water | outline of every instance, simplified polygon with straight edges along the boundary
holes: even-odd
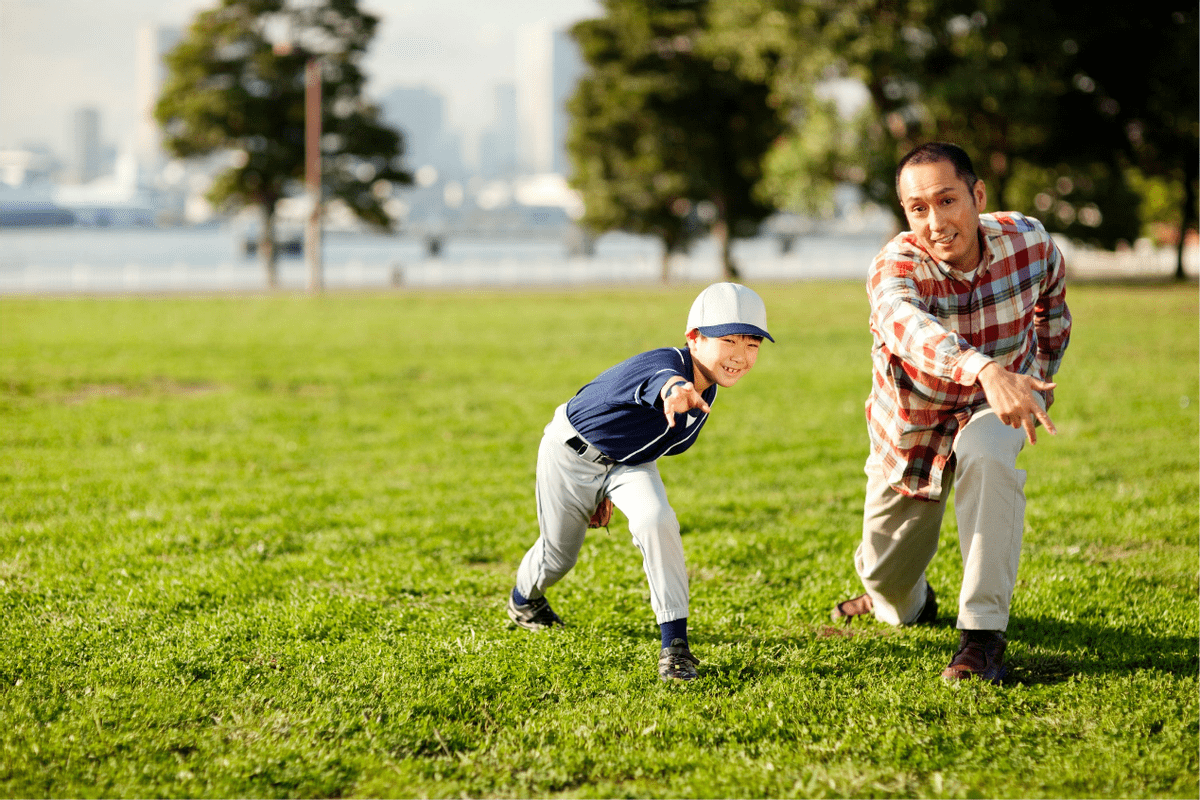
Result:
[[[85,228],[0,229],[0,294],[253,291],[266,288],[264,270],[255,258],[245,254],[243,232],[231,226],[194,229],[107,229]],[[428,257],[423,240],[410,237],[326,232],[324,239],[324,284],[330,288],[544,286],[658,282],[661,268],[661,246],[655,239],[614,233],[598,238],[593,257],[569,256],[565,242],[553,239],[448,239],[437,258]],[[829,278],[863,278],[886,233],[866,232],[857,234],[805,236],[796,240],[788,253],[783,253],[778,240],[766,237],[735,242],[734,253],[745,281]],[[699,241],[690,254],[671,259],[672,279],[701,282],[720,278],[720,263],[714,242]],[[301,290],[307,283],[307,270],[302,257],[280,257],[280,285]]]

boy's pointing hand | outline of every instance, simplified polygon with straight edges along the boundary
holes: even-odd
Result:
[[[684,380],[671,383],[665,386],[663,393],[663,409],[669,427],[675,427],[675,414],[685,413],[692,409],[698,409],[706,413],[710,412],[710,407],[695,388],[692,382]]]

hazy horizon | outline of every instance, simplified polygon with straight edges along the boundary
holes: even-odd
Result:
[[[126,152],[134,148],[137,116],[135,64],[136,31],[144,23],[185,27],[198,11],[217,6],[217,0],[112,0],[103,4],[78,0],[0,0],[0,150],[35,144],[47,145],[62,159],[69,155],[71,115],[79,107],[92,106],[100,111],[102,143]],[[448,126],[464,135],[464,156],[471,160],[479,132],[491,121],[493,90],[497,84],[514,81],[517,33],[524,26],[545,25],[558,30],[601,13],[600,0],[522,0],[517,3],[489,3],[476,0],[363,0],[362,7],[382,18],[366,62],[369,95],[375,99],[394,86],[425,86],[445,96]]]

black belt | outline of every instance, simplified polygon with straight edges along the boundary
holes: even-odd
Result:
[[[573,450],[581,457],[587,460],[604,465],[608,465],[614,463],[613,459],[605,455],[596,448],[583,441],[579,436],[575,436],[564,443]],[[589,451],[592,451],[593,455],[589,455]]]

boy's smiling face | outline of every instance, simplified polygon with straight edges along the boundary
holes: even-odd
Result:
[[[694,372],[692,381],[698,391],[702,392],[714,384],[724,387],[731,387],[755,365],[762,338],[743,334],[736,334],[717,337],[707,337],[694,328],[687,335],[689,349],[693,358]]]

